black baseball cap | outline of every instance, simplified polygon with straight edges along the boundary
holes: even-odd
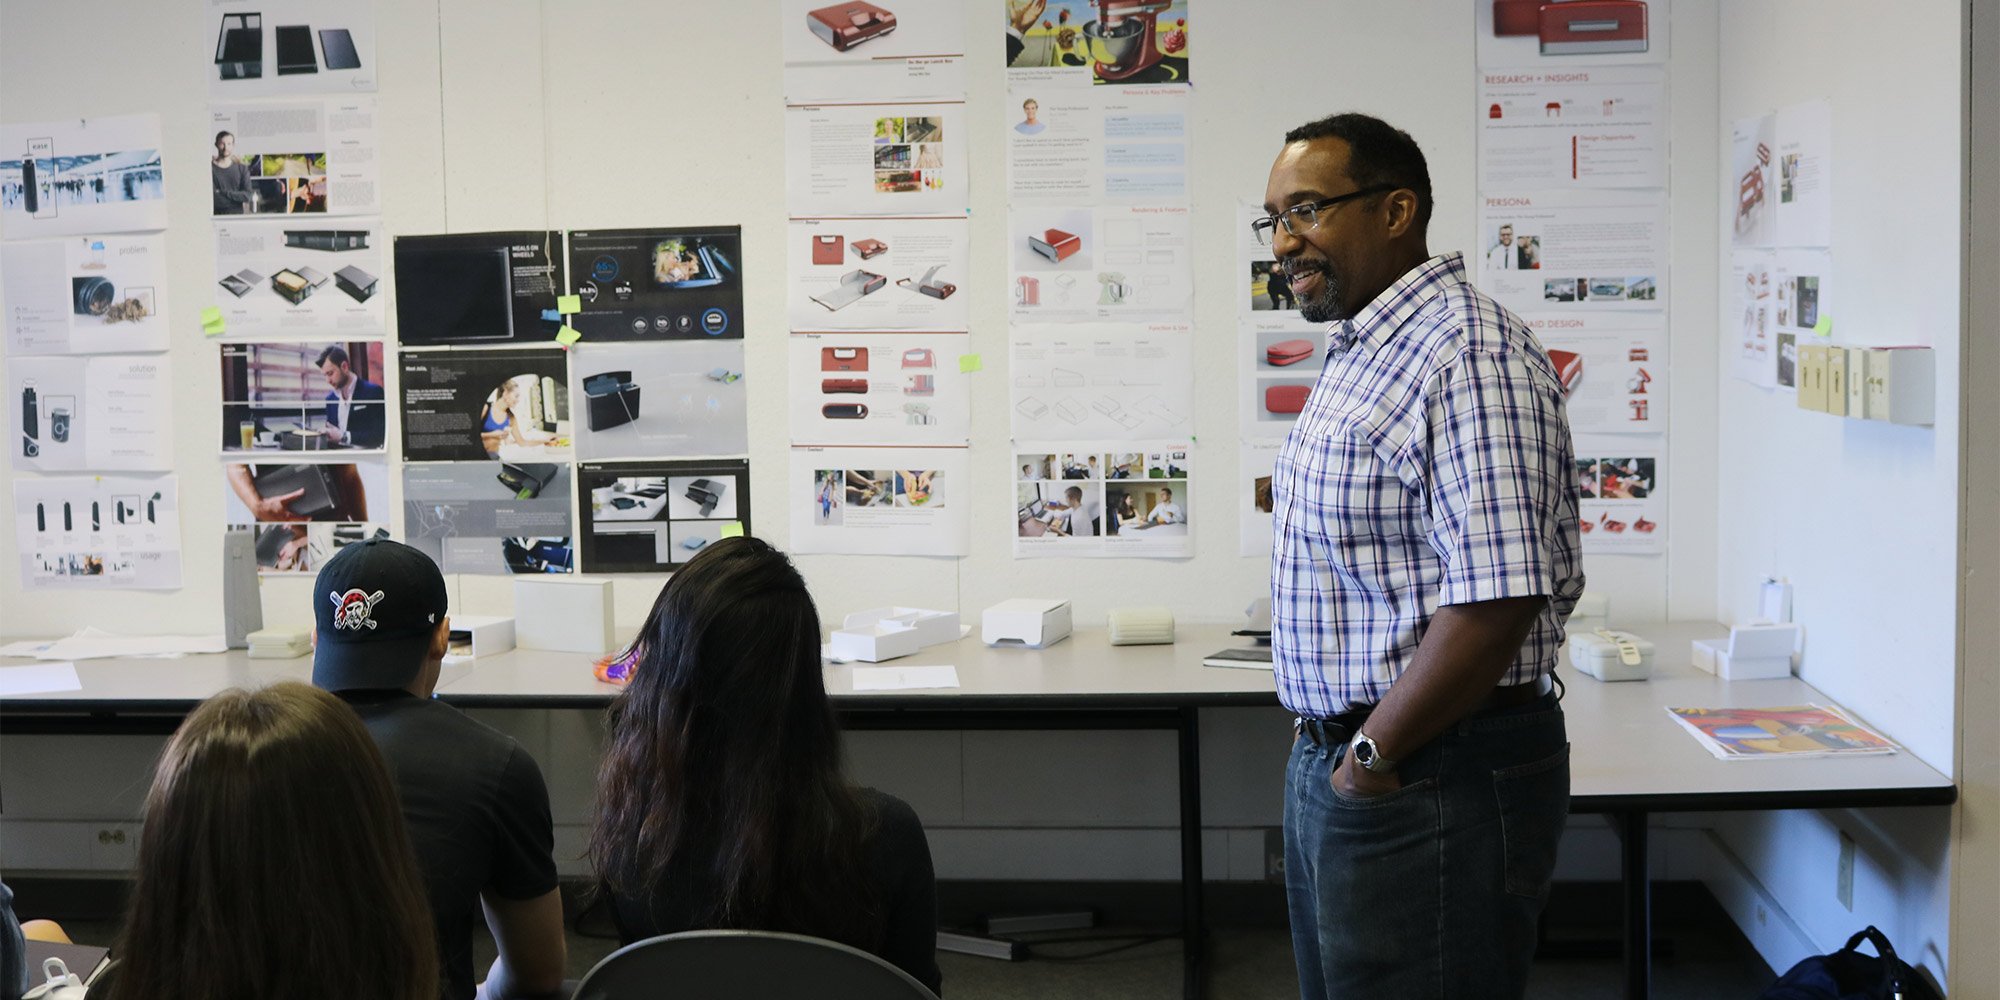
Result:
[[[329,691],[402,688],[411,683],[422,669],[433,633],[448,612],[448,596],[442,574],[429,557],[415,548],[386,539],[373,538],[343,547],[319,572],[313,594],[317,627],[312,684]]]

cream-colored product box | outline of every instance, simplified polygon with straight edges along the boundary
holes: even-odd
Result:
[[[520,649],[571,652],[601,655],[611,650],[615,643],[611,582],[607,580],[570,580],[536,577],[515,580],[515,642]]]

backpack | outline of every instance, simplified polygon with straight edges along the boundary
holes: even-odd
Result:
[[[1832,954],[1809,957],[1799,962],[1762,993],[1759,1000],[1900,1000],[1911,995],[1916,979],[1913,970],[1898,958],[1889,940],[1873,925],[1851,936],[1844,948]],[[1862,955],[1856,949],[1865,940],[1873,943],[1877,956]]]

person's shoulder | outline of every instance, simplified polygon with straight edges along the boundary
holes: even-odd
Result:
[[[922,824],[915,811],[907,802],[891,794],[869,787],[862,787],[857,790],[864,807],[871,813],[879,836],[892,837],[914,830],[918,836],[922,837]]]
[[[428,762],[434,765],[469,767],[491,767],[504,764],[511,755],[526,753],[514,738],[472,717],[455,707],[433,698],[413,697],[385,701],[372,705],[362,703],[354,705],[372,732],[380,739],[390,734],[404,740],[430,746],[434,742],[448,742],[455,750],[446,757]]]
[[[1445,287],[1432,303],[1440,312],[1435,322],[1440,334],[1437,344],[1440,360],[1448,362],[1461,353],[1468,351],[1490,354],[1507,354],[1519,351],[1531,345],[1533,341],[1525,322],[1469,282],[1456,282]]]

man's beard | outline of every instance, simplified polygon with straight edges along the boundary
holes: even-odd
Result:
[[[1320,289],[1317,294],[1309,296],[1293,290],[1298,300],[1302,317],[1306,322],[1325,323],[1348,319],[1349,315],[1340,303],[1341,284],[1333,270],[1323,261],[1292,261],[1285,264],[1284,277],[1289,287],[1291,277],[1317,273],[1320,278]]]

